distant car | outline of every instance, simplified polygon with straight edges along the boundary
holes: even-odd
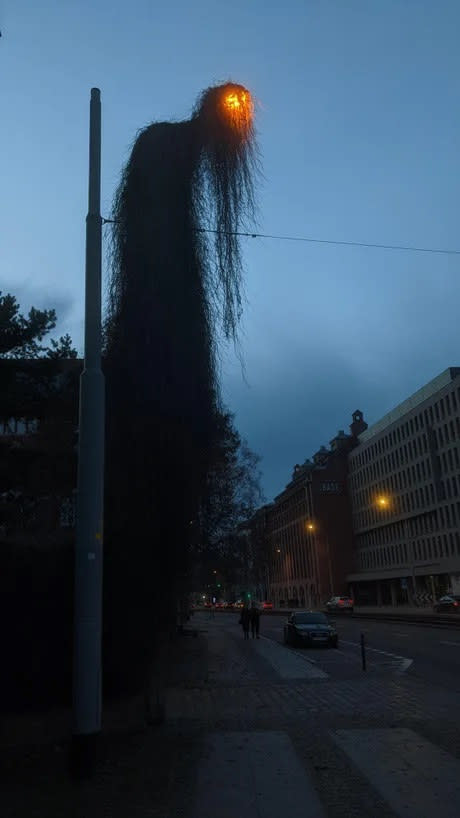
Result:
[[[264,601],[262,605],[262,610],[273,610],[273,603],[268,601]]]
[[[345,596],[333,596],[326,604],[326,609],[328,612],[333,611],[348,611],[353,613],[354,605],[354,601],[351,597]]]
[[[460,613],[460,595],[453,594],[449,594],[440,598],[434,605],[434,611],[440,613],[447,612]]]
[[[291,614],[288,619],[284,627],[284,640],[285,644],[296,645],[310,647],[317,645],[338,648],[338,635],[334,626],[323,612],[311,611],[299,611]]]
[[[207,601],[204,603],[204,607],[207,608],[211,608],[212,606],[211,602]]]

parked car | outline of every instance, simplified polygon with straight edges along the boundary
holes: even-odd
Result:
[[[338,647],[338,635],[334,625],[329,620],[323,612],[311,611],[299,611],[291,614],[288,619],[284,627],[284,640],[285,644],[298,645],[309,647],[316,645],[322,646]]]
[[[273,610],[273,603],[268,601],[264,601],[262,605],[262,610]]]
[[[447,612],[460,613],[460,595],[453,594],[449,594],[442,597],[434,603],[434,611],[440,613]]]
[[[354,601],[351,597],[345,596],[333,596],[326,604],[326,611],[348,611],[352,614],[354,607]]]

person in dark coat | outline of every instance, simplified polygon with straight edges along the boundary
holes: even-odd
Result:
[[[252,638],[256,638],[259,639],[260,617],[260,611],[254,603],[250,611],[250,622],[251,626]]]
[[[244,607],[241,612],[240,623],[242,626],[245,640],[249,638],[250,616],[250,612],[248,608]]]

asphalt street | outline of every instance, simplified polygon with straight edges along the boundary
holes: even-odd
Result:
[[[318,648],[311,649],[284,647],[288,651],[295,651],[316,665],[333,679],[353,678],[362,673],[360,638],[364,633],[366,649],[367,672],[392,672],[405,673],[460,693],[460,630],[414,625],[407,623],[376,622],[354,619],[343,616],[336,617],[330,616],[331,620],[335,622],[339,636],[339,650]],[[283,643],[283,627],[287,616],[275,614],[263,614],[261,618],[261,636]],[[235,621],[237,625],[237,614],[215,614]]]

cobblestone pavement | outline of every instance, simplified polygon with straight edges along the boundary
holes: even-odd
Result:
[[[272,658],[264,647],[270,640],[244,642],[235,624],[224,620],[209,621],[197,618],[196,622],[208,630],[209,676],[201,685],[187,690],[176,688],[168,691],[167,709],[169,723],[182,731],[202,731],[211,736],[239,731],[239,735],[250,734],[254,731],[281,731],[289,737],[311,780],[327,816],[370,816],[382,818],[399,815],[411,818],[434,815],[433,806],[440,780],[439,803],[441,807],[443,792],[454,786],[451,762],[460,771],[460,702],[457,693],[442,690],[442,694],[430,683],[395,671],[399,666],[390,663],[377,672],[344,679],[303,677],[300,669],[282,678],[279,672],[283,651],[286,658],[294,652],[275,642],[271,642]],[[338,743],[337,730],[350,736],[351,746],[360,745],[363,728],[372,729],[385,763],[376,761],[376,777],[371,781],[363,761],[352,758],[346,742]],[[388,758],[396,762],[402,755],[391,746],[400,737],[407,757],[409,738],[419,749],[420,757],[434,758],[435,771],[431,803],[428,797],[431,783],[411,762],[401,771],[397,766],[388,768]],[[422,797],[406,800],[399,784],[401,776],[422,791],[422,779],[427,785]],[[460,791],[453,792],[455,816],[460,814]],[[395,783],[390,789],[402,795],[390,799],[385,788],[387,780]],[[213,813],[218,818],[228,815],[223,809]],[[299,655],[299,663],[309,663],[309,657]]]
[[[165,726],[105,738],[96,779],[76,789],[65,778],[65,746],[51,747],[48,754],[32,747],[26,758],[9,755],[1,783],[3,818],[30,816],[85,818],[148,818],[285,818],[356,818],[430,818],[442,809],[445,818],[460,816],[460,701],[457,694],[389,666],[376,672],[343,678],[320,674],[309,652],[294,651],[271,639],[244,641],[235,620],[220,618],[211,621],[205,614],[193,617],[192,626],[198,630],[198,639],[183,639],[183,657],[168,676]]]

